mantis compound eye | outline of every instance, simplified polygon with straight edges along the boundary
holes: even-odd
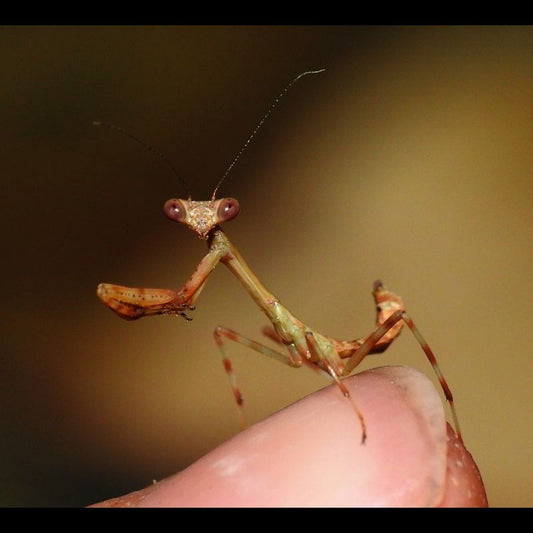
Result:
[[[177,222],[182,222],[185,220],[187,213],[186,207],[181,200],[173,198],[166,201],[163,207],[163,210],[166,216],[170,219]]]
[[[220,201],[217,212],[217,218],[219,222],[226,222],[231,220],[235,218],[239,213],[240,209],[239,204],[237,200],[233,198],[225,198]]]

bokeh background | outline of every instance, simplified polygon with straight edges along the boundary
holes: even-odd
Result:
[[[238,415],[211,331],[220,323],[257,339],[266,320],[226,268],[218,267],[201,296],[192,323],[166,316],[126,323],[107,310],[94,295],[97,284],[103,281],[133,286],[179,288],[205,253],[205,243],[163,217],[161,207],[166,198],[185,194],[162,160],[115,132],[90,126],[95,118],[118,124],[153,144],[170,158],[198,200],[209,197],[216,182],[283,87],[303,70],[326,67],[326,73],[300,81],[287,95],[229,175],[219,193],[240,199],[242,213],[226,230],[260,278],[300,318],[322,332],[343,339],[368,334],[375,320],[370,285],[378,277],[404,297],[409,311],[435,351],[454,392],[466,442],[483,475],[492,506],[530,506],[533,492],[531,297],[533,290],[533,29],[529,27],[288,27],[111,27],[1,27],[0,31],[1,97],[0,111],[2,275],[1,368],[1,506],[80,506],[135,490],[181,469],[238,431]],[[247,403],[248,418],[258,420],[328,383],[311,371],[290,369],[238,346],[229,348]],[[387,353],[365,360],[360,369],[389,364],[407,364],[433,374],[415,340],[406,331]]]

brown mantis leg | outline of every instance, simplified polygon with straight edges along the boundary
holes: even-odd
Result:
[[[373,333],[367,337],[363,343],[348,360],[343,371],[343,376],[349,374],[361,361],[365,356],[371,353],[380,353],[387,349],[400,332],[400,328],[392,335],[382,340],[392,329],[398,322],[403,321],[410,329],[426,355],[436,374],[447,401],[448,401],[458,437],[462,442],[462,437],[451,391],[438,364],[435,356],[429,345],[405,310],[398,310],[377,327]]]
[[[307,343],[313,355],[320,358],[327,372],[334,380],[345,398],[349,401],[355,412],[360,422],[362,434],[361,441],[364,445],[367,436],[366,425],[364,418],[353,398],[346,387],[342,382],[336,371],[331,363],[321,356],[321,351],[312,332],[308,331],[306,334]]]
[[[244,401],[233,370],[232,364],[225,351],[223,338],[237,342],[258,352],[272,358],[277,361],[295,368],[302,366],[302,358],[292,343],[287,345],[287,354],[274,350],[265,345],[244,336],[228,328],[218,325],[214,332],[215,341],[219,347],[222,358],[224,368],[229,378],[234,396],[239,409],[242,429],[246,427],[243,405]]]
[[[194,309],[192,306],[201,292],[209,276],[224,255],[226,251],[223,247],[210,247],[209,251],[201,261],[187,282],[177,292],[168,289],[148,288],[133,288],[104,283],[100,284],[97,289],[97,295],[107,306],[122,318],[128,320],[134,320],[146,316],[163,314],[178,315],[190,320],[185,311]]]

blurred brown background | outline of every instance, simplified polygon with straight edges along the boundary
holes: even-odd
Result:
[[[238,415],[211,331],[219,323],[258,339],[265,319],[227,269],[219,266],[199,299],[193,322],[163,316],[130,323],[119,320],[96,299],[95,288],[102,281],[127,285],[176,288],[188,277],[206,250],[203,241],[164,218],[160,207],[167,198],[184,194],[178,181],[160,159],[115,132],[90,126],[94,118],[116,123],[147,140],[169,156],[198,199],[206,198],[258,121],[287,82],[304,70],[327,67],[327,73],[302,80],[285,98],[232,171],[219,194],[238,197],[243,212],[226,230],[260,278],[296,315],[320,331],[343,339],[368,334],[375,320],[370,285],[378,277],[404,297],[409,310],[436,353],[454,392],[466,442],[481,469],[492,506],[530,506],[533,493],[530,298],[533,291],[533,29],[525,27],[4,27],[0,29],[1,97],[2,237],[2,477],[0,506],[55,506],[84,505],[139,488],[183,468],[238,430]],[[253,422],[328,383],[312,372],[287,368],[236,345],[229,348]],[[406,332],[386,354],[367,359],[360,367],[407,363],[433,375],[414,338]]]

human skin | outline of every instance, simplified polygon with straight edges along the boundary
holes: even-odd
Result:
[[[138,491],[99,503],[96,507],[333,507],[348,506],[397,507],[446,506],[488,506],[482,478],[472,457],[446,422],[441,398],[427,377],[410,367],[381,367],[343,380],[364,416],[367,428],[367,440],[362,444],[361,426],[352,406],[335,385],[322,389],[245,430],[207,454],[186,469]]]

